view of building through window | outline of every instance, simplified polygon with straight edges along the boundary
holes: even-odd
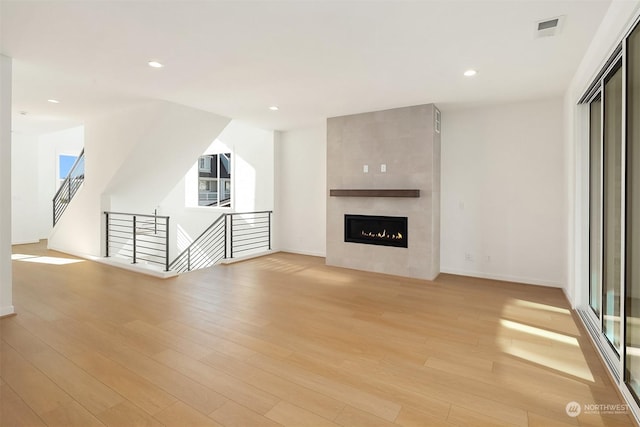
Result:
[[[231,207],[231,153],[220,153],[201,156],[198,163],[198,206]]]

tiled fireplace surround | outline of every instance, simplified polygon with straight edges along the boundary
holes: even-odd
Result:
[[[430,280],[439,275],[440,227],[440,133],[435,131],[435,116],[437,108],[432,104],[409,107],[331,118],[327,122],[327,264],[336,266]],[[380,246],[344,242],[344,214],[391,216],[408,216],[408,248]],[[329,195],[330,191],[345,189],[420,189],[420,197],[338,197]],[[386,172],[381,172],[381,165],[386,165]],[[364,165],[368,165],[368,172],[364,173]]]

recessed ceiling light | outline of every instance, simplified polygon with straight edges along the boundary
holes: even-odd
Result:
[[[148,64],[150,67],[155,68],[160,68],[164,67],[164,65],[156,61],[149,61]]]
[[[279,107],[275,105],[271,106],[268,108],[272,111],[278,111],[279,109]]]
[[[48,99],[48,102],[51,103],[58,104],[59,102],[58,100],[54,99]]]
[[[464,72],[464,76],[469,77],[475,76],[477,73],[477,71],[473,69],[469,69]]]

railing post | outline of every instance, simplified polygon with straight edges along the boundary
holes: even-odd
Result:
[[[105,223],[105,241],[106,257],[109,257],[109,213],[105,211],[105,218],[106,216]]]
[[[55,228],[56,222],[56,200],[54,197],[53,202],[53,225]]]
[[[187,250],[187,271],[191,271],[191,257],[190,255],[191,251],[191,247],[189,246]]]
[[[229,215],[230,223],[229,231],[230,241],[230,258],[233,258],[233,214],[231,214]]]
[[[270,210],[268,213],[268,250],[271,250],[271,219],[272,213]]]
[[[228,214],[224,214],[224,259],[227,259],[227,246],[228,242],[227,237],[227,220]]]
[[[71,192],[71,180],[70,180],[71,175],[70,174],[68,178],[67,176],[66,182],[68,189],[68,199],[67,203],[70,203],[72,197]]]
[[[154,209],[154,234],[157,234],[157,209]],[[168,227],[167,228],[168,230]]]
[[[169,272],[169,219],[167,216],[166,220],[165,229],[165,271]],[[156,235],[157,233],[157,211],[155,212],[155,216],[154,218],[156,222]]]
[[[137,263],[137,244],[136,239],[137,241],[136,230],[136,217],[134,214],[133,219],[133,234],[132,232],[133,238],[133,264]]]

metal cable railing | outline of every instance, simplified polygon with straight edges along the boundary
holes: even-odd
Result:
[[[112,212],[104,212],[106,236],[105,242],[106,252],[106,257],[114,256],[132,260],[133,264],[143,262],[162,266],[165,271],[169,271],[169,217],[165,216]]]
[[[84,181],[85,170],[84,149],[83,149],[70,170],[68,175],[63,182],[53,198],[53,225],[55,226],[78,190]]]
[[[197,238],[169,265],[169,269],[179,273],[210,267],[225,259],[232,258],[240,254],[245,255],[271,249],[271,219],[272,211],[259,211],[261,212],[234,213],[224,214],[219,217]]]
[[[169,266],[170,271],[185,272],[196,269],[205,268],[216,264],[222,259],[227,258],[226,249],[226,214],[219,217],[174,260]]]
[[[230,259],[239,254],[245,255],[250,252],[254,252],[260,250],[271,250],[271,219],[272,211],[227,214],[228,218]]]

